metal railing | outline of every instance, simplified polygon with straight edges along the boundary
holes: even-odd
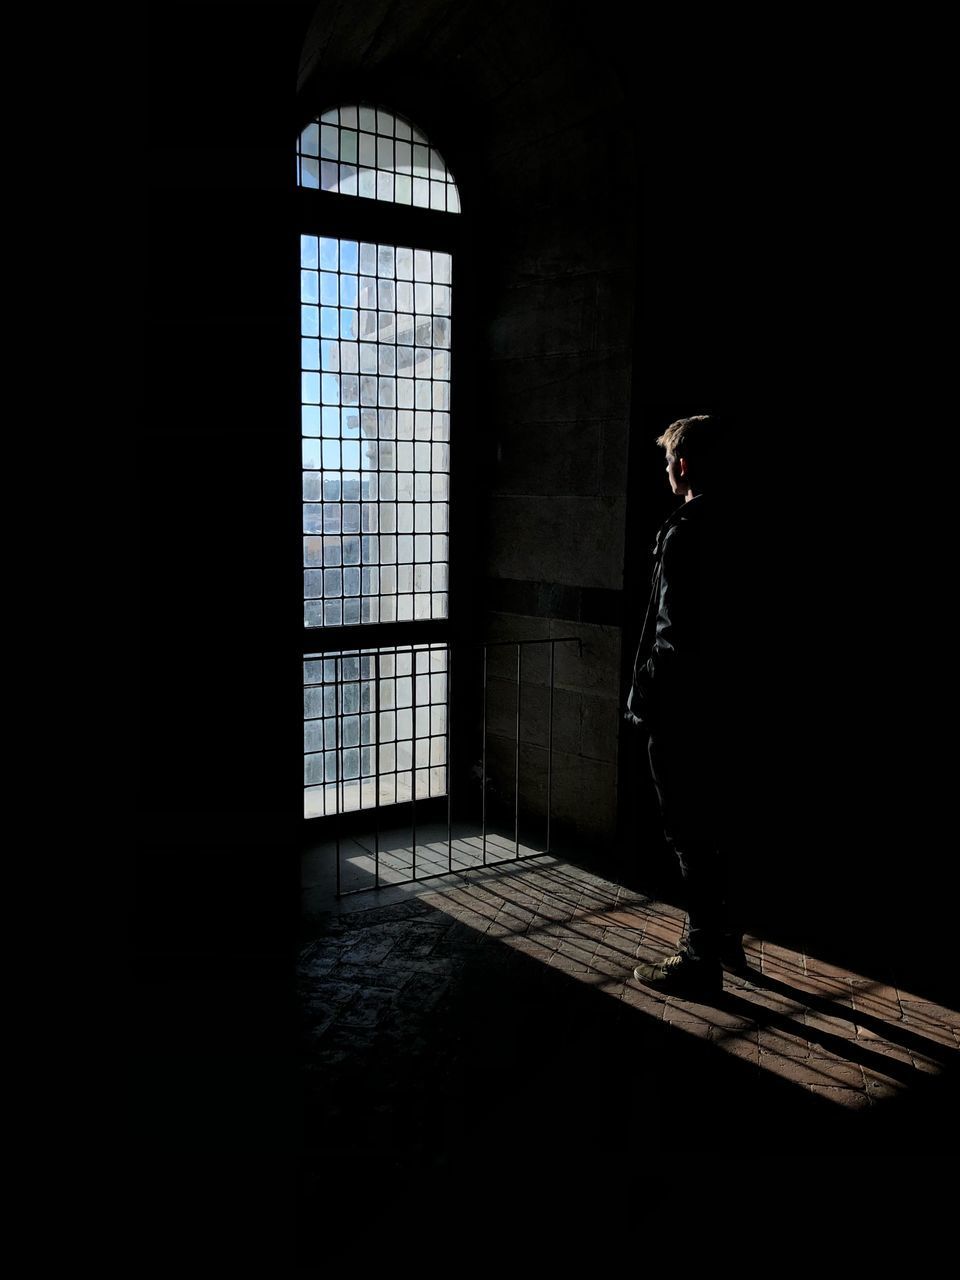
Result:
[[[373,866],[370,882],[358,888],[343,887],[342,858],[344,805],[340,802],[333,819],[336,824],[336,897],[428,880],[468,868],[492,865],[488,857],[489,826],[488,819],[488,710],[489,688],[488,656],[491,649],[516,648],[516,699],[514,719],[513,856],[495,858],[497,864],[550,853],[553,792],[555,657],[556,645],[575,643],[582,657],[582,640],[575,636],[551,638],[470,642],[445,642],[442,646],[410,645],[412,685],[412,745],[410,798],[396,803],[410,805],[410,876],[381,880],[380,732],[378,718],[375,742],[376,761],[373,782],[375,803],[369,808],[374,821],[372,854]],[[418,875],[417,854],[417,653],[439,647],[446,650],[446,866]],[[456,665],[459,679],[460,658],[455,664],[455,654],[481,649],[481,693],[480,816],[479,829],[472,838],[479,839],[479,861],[454,867],[453,764],[453,674]],[[521,853],[520,829],[521,811],[520,758],[524,650],[534,645],[549,645],[547,692],[546,773],[546,836],[544,848]],[[341,733],[337,729],[338,797],[342,796],[343,781]],[[379,690],[381,678],[381,654],[377,651],[365,651],[374,661],[373,681]],[[342,685],[342,656],[337,654],[335,685]],[[363,778],[359,778],[360,809],[352,812],[363,812],[362,795]],[[379,697],[371,713],[379,718]],[[394,653],[406,652],[409,646],[398,646]],[[443,800],[440,795],[426,800]],[[337,707],[341,704],[338,688]]]

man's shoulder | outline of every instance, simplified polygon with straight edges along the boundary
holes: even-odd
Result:
[[[708,504],[697,499],[686,504],[686,508],[674,513],[673,517],[662,527],[659,540],[659,552],[667,564],[681,565],[690,562],[708,568],[711,574],[717,571],[717,567],[728,567],[739,553],[745,534],[741,513],[718,503]]]
[[[665,571],[680,568],[699,559],[703,539],[700,529],[691,522],[679,521],[665,530],[661,541],[660,552]]]
[[[700,501],[695,500],[685,504],[672,514],[660,529],[660,544],[664,549],[669,545],[675,546],[693,541],[700,538],[703,529],[708,520],[704,515],[705,508]]]
[[[727,539],[740,535],[748,526],[748,513],[737,504],[699,496],[675,510],[661,528],[660,535],[661,546],[669,540]]]

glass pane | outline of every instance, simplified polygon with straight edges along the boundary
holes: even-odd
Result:
[[[302,132],[300,138],[300,151],[301,155],[315,157],[319,155],[319,123],[313,122],[306,127]]]
[[[305,303],[316,303],[318,300],[318,273],[313,270],[301,270],[301,301]]]
[[[330,159],[338,159],[338,139],[339,129],[333,124],[322,124],[320,128],[320,157]]]
[[[355,241],[341,241],[339,244],[340,266],[341,272],[348,273],[356,273],[358,269],[358,243]]]

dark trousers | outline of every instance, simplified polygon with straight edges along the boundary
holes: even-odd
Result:
[[[651,770],[660,805],[665,837],[677,856],[686,891],[688,923],[686,949],[700,959],[715,961],[725,939],[734,935],[729,899],[725,812],[727,789],[724,778],[722,744],[708,733],[688,728],[651,733],[648,750]]]

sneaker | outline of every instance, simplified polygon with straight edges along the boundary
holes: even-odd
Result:
[[[650,963],[642,963],[635,967],[634,976],[637,981],[665,993],[691,997],[717,995],[723,991],[722,970],[719,964],[712,964],[694,957],[687,952],[682,951],[661,961]]]

